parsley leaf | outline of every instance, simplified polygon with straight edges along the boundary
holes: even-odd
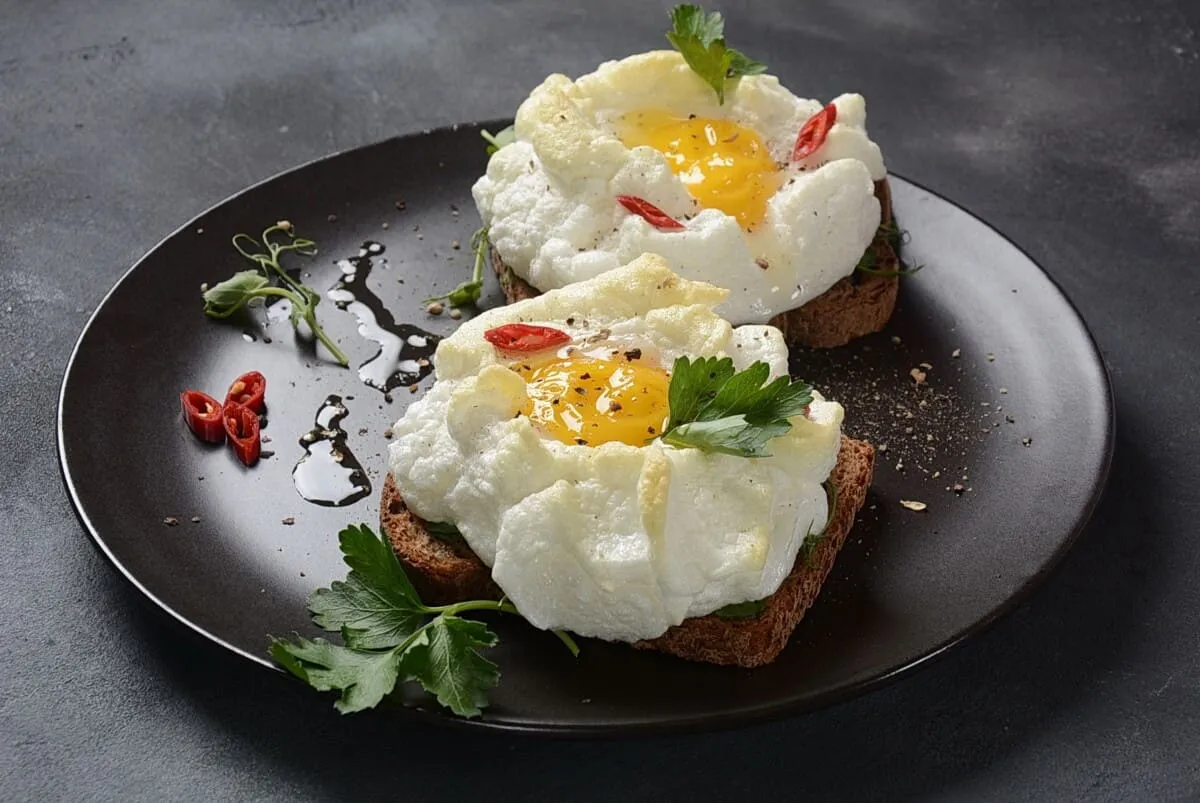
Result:
[[[308,640],[299,636],[294,644],[277,638],[271,645],[270,654],[286,669],[319,691],[341,690],[341,695],[335,706],[341,713],[351,713],[374,707],[393,689],[399,674],[401,655],[394,651],[378,652],[357,650],[333,644],[323,639]]]
[[[716,396],[718,391],[735,373],[731,359],[723,359],[715,357],[698,358],[693,362],[682,356],[675,362],[668,393],[668,399],[670,415],[667,432],[685,422],[698,420],[701,412]]]
[[[407,651],[403,665],[409,679],[419,682],[426,691],[435,695],[439,703],[464,716],[477,716],[487,704],[486,692],[498,683],[500,674],[496,665],[482,656],[477,650],[494,646],[498,640],[496,635],[482,623],[444,614],[433,621]]]
[[[760,426],[752,425],[741,414],[708,421],[684,424],[662,435],[664,442],[679,447],[699,448],[704,451],[747,457],[765,457],[771,455],[764,447],[769,440],[787,432],[791,428],[789,423]]]
[[[730,48],[727,52],[730,57],[730,65],[727,74],[729,78],[761,74],[767,70],[767,64],[749,58],[743,52]]]
[[[727,80],[765,72],[766,65],[750,58],[736,49],[727,48],[724,37],[724,20],[719,12],[707,13],[698,5],[682,4],[674,7],[670,13],[673,29],[665,35],[675,49],[680,52],[691,69],[715,90],[720,104],[723,104]]]
[[[338,535],[345,562],[352,568],[345,581],[334,581],[329,588],[320,588],[311,595],[309,605],[315,623],[324,630],[345,634],[348,646],[360,649],[387,649],[401,643],[421,626],[425,612],[418,596],[388,544],[375,537],[366,526],[347,527]]]
[[[731,358],[701,357],[693,361],[684,355],[675,361],[668,393],[670,419],[661,439],[672,445],[748,457],[768,456],[765,446],[770,440],[791,430],[790,418],[803,413],[812,400],[812,388],[806,383],[780,377],[768,383],[770,367],[761,361],[735,374]]]
[[[388,543],[364,525],[348,527],[339,533],[339,545],[350,571],[346,579],[317,590],[308,600],[315,624],[328,631],[341,634],[345,647],[322,639],[272,639],[268,652],[283,668],[319,691],[341,691],[336,708],[344,714],[375,707],[400,682],[416,682],[458,716],[478,716],[487,704],[487,692],[497,684],[500,671],[477,650],[495,645],[499,638],[485,624],[459,616],[467,611],[484,610],[520,613],[508,600],[471,600],[443,606],[425,606]],[[579,651],[569,634],[555,633],[575,655]]]

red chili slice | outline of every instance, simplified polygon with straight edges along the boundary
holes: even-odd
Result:
[[[265,378],[260,372],[252,371],[239,376],[231,385],[225,398],[225,403],[234,402],[250,408],[254,413],[262,413],[265,408],[265,390],[266,382]]]
[[[206,442],[219,443],[225,439],[225,432],[222,420],[222,405],[213,398],[202,392],[194,390],[186,390],[180,394],[180,399],[184,420],[191,431],[198,437]]]
[[[814,153],[823,145],[830,130],[837,121],[837,108],[832,102],[807,120],[801,129],[795,143],[792,157],[792,161],[797,161]]]
[[[645,200],[634,196],[624,195],[617,195],[616,200],[628,211],[641,217],[660,230],[678,230],[686,228],[683,224],[668,215],[657,207]]]
[[[248,407],[235,402],[231,402],[225,405],[223,416],[225,433],[239,460],[247,466],[252,466],[258,461],[261,450],[260,422],[257,415]]]
[[[504,325],[485,331],[484,338],[499,349],[515,352],[534,352],[556,347],[571,342],[571,336],[565,332],[549,327],[516,323]]]

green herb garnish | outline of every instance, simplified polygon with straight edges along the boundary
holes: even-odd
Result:
[[[909,276],[919,272],[924,266],[920,264],[913,266],[909,266],[900,259],[900,247],[902,243],[907,242],[908,231],[900,230],[894,221],[882,222],[876,232],[876,239],[882,238],[892,249],[902,267],[897,269],[878,268],[878,260],[874,244],[868,247],[856,266],[857,270],[869,275],[887,277]]]
[[[726,82],[745,76],[763,73],[767,68],[765,64],[751,59],[739,51],[726,46],[723,32],[724,20],[720,12],[706,13],[700,6],[688,4],[674,6],[670,13],[673,29],[665,35],[675,49],[680,52],[691,69],[715,90],[720,104],[724,102]]]
[[[713,615],[723,619],[732,620],[748,619],[758,616],[766,608],[767,600],[762,599],[726,605],[714,611]]]
[[[828,503],[827,521],[819,533],[808,532],[802,548],[806,565],[812,567],[817,548],[826,535],[829,527],[832,523],[835,514],[838,497],[838,489],[831,477],[822,484],[826,491]]]
[[[466,546],[466,541],[457,527],[452,524],[445,522],[425,522],[425,528],[428,533],[438,540],[449,545],[456,546]]]
[[[703,450],[747,457],[769,456],[765,448],[768,441],[791,430],[790,417],[803,413],[812,400],[812,387],[804,382],[780,377],[768,383],[770,368],[760,360],[741,372],[735,372],[731,358],[703,357],[693,360],[681,355],[675,362],[668,391],[670,418],[662,437],[663,441],[674,446],[699,448]]]
[[[340,691],[335,707],[344,714],[373,708],[401,682],[415,682],[435,697],[439,703],[462,717],[478,716],[487,704],[487,692],[499,682],[499,669],[478,651],[495,645],[499,637],[482,622],[460,617],[469,611],[497,611],[520,614],[508,600],[472,600],[441,606],[424,605],[387,541],[376,536],[366,525],[350,526],[339,533],[340,548],[350,571],[345,580],[315,591],[308,601],[313,620],[322,629],[340,634],[345,646],[317,638],[272,639],[269,653],[281,666],[319,691]],[[568,633],[555,633],[574,655],[579,649]]]
[[[474,259],[472,279],[462,283],[445,295],[426,298],[424,303],[446,300],[453,307],[476,303],[481,296],[483,284],[483,269],[488,256],[489,246],[488,231],[487,227],[482,227],[473,234],[471,241],[471,247],[474,253]]]
[[[800,549],[806,567],[812,567],[817,548],[825,536],[833,520],[838,498],[838,489],[831,477],[822,484],[826,491],[828,503],[827,519],[821,531],[813,533],[810,528]],[[730,604],[716,610],[712,614],[724,619],[748,619],[759,615],[766,607],[768,598]]]
[[[877,230],[876,237],[883,238],[896,253],[899,254],[901,245],[909,241],[909,233],[905,230],[900,230],[894,219],[889,221],[881,222]]]
[[[480,136],[488,143],[487,152],[490,155],[495,153],[499,150],[515,141],[515,131],[513,125],[510,125],[499,131],[494,135],[485,129],[481,129]]]
[[[291,222],[282,220],[264,230],[261,236],[261,243],[247,234],[239,233],[232,238],[233,247],[244,257],[257,265],[259,269],[242,271],[203,292],[204,312],[210,317],[220,319],[228,318],[255,298],[272,296],[286,298],[291,302],[290,319],[293,327],[299,331],[301,321],[305,323],[312,334],[324,345],[339,364],[348,366],[348,358],[324,331],[317,321],[315,311],[321,297],[314,291],[289,275],[281,266],[279,260],[281,253],[292,252],[311,257],[317,253],[315,241],[296,237]],[[283,233],[288,237],[288,241],[278,242],[271,240],[272,234]],[[272,278],[279,280],[279,285],[272,285]]]

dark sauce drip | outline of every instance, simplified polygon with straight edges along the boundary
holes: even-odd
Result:
[[[366,241],[361,245],[358,256],[340,260],[336,263],[343,275],[327,295],[339,308],[353,313],[358,321],[358,332],[365,338],[379,344],[380,350],[358,368],[358,375],[364,383],[382,392],[387,392],[397,387],[413,385],[429,374],[433,368],[429,360],[436,347],[439,337],[412,325],[398,323],[381,301],[367,286],[367,279],[375,265],[375,260],[386,266],[386,259],[380,258],[385,249],[381,243]]]
[[[347,506],[371,494],[371,485],[361,465],[350,451],[346,442],[346,432],[338,425],[349,414],[340,396],[329,395],[315,415],[314,429],[302,436],[299,441],[305,452],[293,469],[292,476],[297,492],[307,501],[324,506]]]

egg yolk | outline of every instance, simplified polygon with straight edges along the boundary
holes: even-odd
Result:
[[[521,412],[530,418],[540,430],[564,443],[593,446],[613,441],[640,446],[661,433],[669,414],[668,394],[669,376],[667,372],[631,355],[632,351],[607,359],[578,355],[552,358],[548,361],[519,363],[511,367],[527,382],[528,399]]]
[[[626,114],[621,118],[619,136],[626,147],[649,146],[663,153],[672,169],[702,207],[718,209],[736,218],[743,229],[750,231],[764,220],[768,200],[783,184],[784,176],[772,159],[765,143],[754,130],[730,120],[694,117],[680,118],[665,111],[644,110]]]

